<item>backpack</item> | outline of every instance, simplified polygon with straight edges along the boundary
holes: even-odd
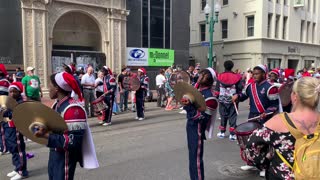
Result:
[[[285,164],[293,170],[295,176],[295,180],[319,180],[320,178],[320,139],[319,135],[320,129],[319,123],[314,134],[309,135],[305,135],[299,131],[291,120],[286,113],[282,113],[281,116],[283,121],[286,125],[290,132],[296,139],[295,145],[294,156],[294,164],[292,168],[291,164],[281,155],[280,151],[276,151],[277,154]]]

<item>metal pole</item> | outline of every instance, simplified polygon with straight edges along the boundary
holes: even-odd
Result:
[[[210,39],[209,54],[208,65],[209,67],[213,67],[213,40],[214,24],[214,0],[212,0],[211,3],[211,8],[212,6],[211,12],[212,10],[209,23],[210,24],[209,27]]]

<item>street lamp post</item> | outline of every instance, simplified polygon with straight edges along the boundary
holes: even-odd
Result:
[[[206,23],[209,24],[210,43],[209,48],[209,53],[208,66],[211,67],[216,68],[216,60],[213,67],[213,42],[214,24],[217,23],[218,23],[218,19],[219,13],[221,9],[221,4],[220,6],[219,0],[215,5],[214,0],[212,0],[211,5],[213,6],[214,4],[214,10],[212,9],[208,3],[209,0],[207,0],[207,3],[204,9],[205,14],[206,18]],[[210,20],[209,21],[209,16],[211,12]]]

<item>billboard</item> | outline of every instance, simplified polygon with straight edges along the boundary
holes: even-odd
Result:
[[[153,67],[160,66],[171,66],[174,62],[175,53],[174,50],[166,49],[145,48],[134,48],[131,47],[127,48],[127,65],[130,66],[155,66]]]

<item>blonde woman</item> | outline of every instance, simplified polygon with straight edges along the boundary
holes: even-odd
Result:
[[[168,94],[167,99],[167,104],[165,110],[168,110],[169,111],[173,109],[175,107],[171,106],[171,103],[175,95],[174,94],[172,87],[170,85],[170,80],[169,82],[170,77],[173,72],[173,69],[170,67],[166,70],[165,75],[166,81],[165,86],[167,94]]]
[[[279,153],[286,159],[288,163],[292,166],[294,162],[293,151],[294,149],[295,139],[283,121],[281,115],[277,115],[264,124],[264,127],[253,132],[252,136],[251,136],[247,145],[247,152],[248,160],[256,166],[257,168],[262,169],[266,168],[266,179],[275,180],[279,180],[284,179],[288,180],[295,179],[292,170],[281,159],[277,153]],[[313,134],[317,126],[319,117],[318,107],[320,92],[320,82],[318,79],[311,77],[305,77],[296,81],[293,87],[293,91],[291,97],[293,108],[292,112],[284,114],[288,123],[295,127],[301,132],[306,135]],[[270,148],[276,151],[269,152]]]

